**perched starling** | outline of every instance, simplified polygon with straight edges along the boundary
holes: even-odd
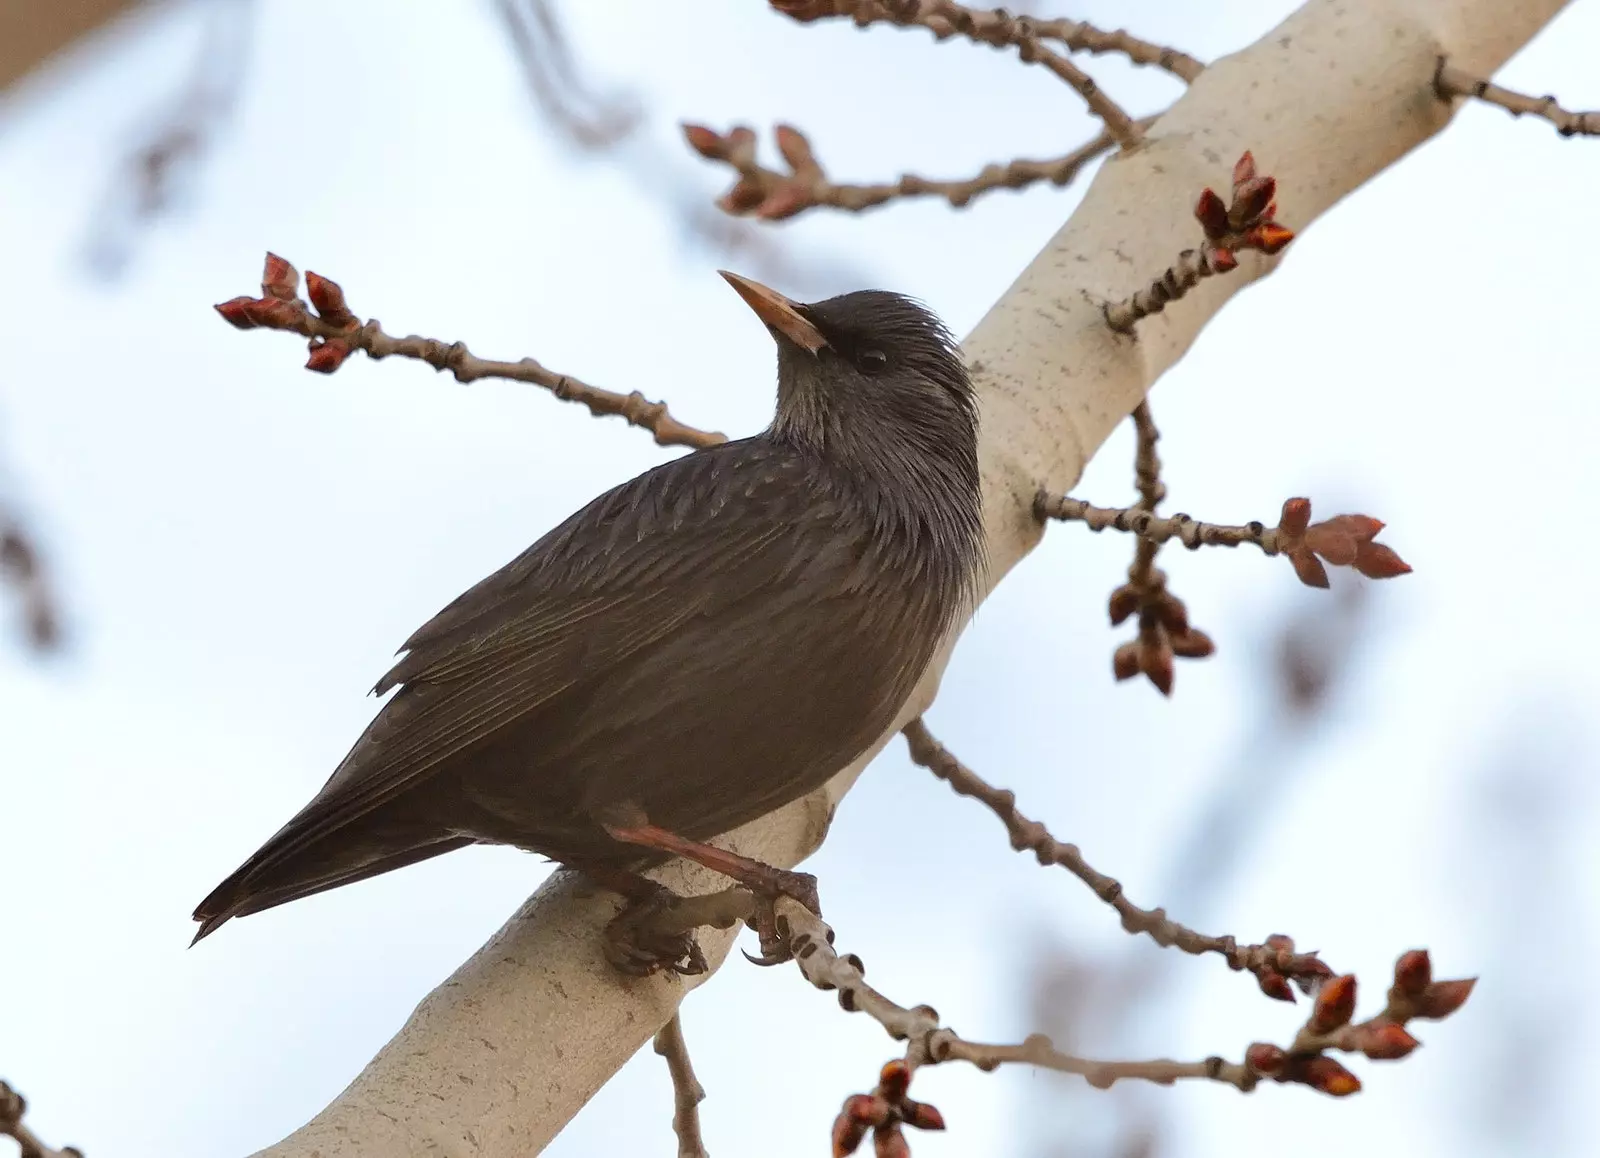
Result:
[[[197,941],[230,920],[479,842],[510,844],[587,872],[607,887],[672,854],[689,855],[744,881],[732,856],[698,844],[815,790],[888,730],[946,632],[970,605],[983,564],[975,396],[953,339],[934,314],[895,292],[861,291],[802,305],[745,278],[723,274],[772,332],[779,349],[776,418],[764,432],[673,459],[601,495],[417,629],[375,691],[397,689],[317,795],[196,908]]]

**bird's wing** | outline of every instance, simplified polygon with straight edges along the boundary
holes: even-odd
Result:
[[[803,461],[778,446],[750,440],[702,451],[663,465],[599,497],[506,566],[456,599],[406,641],[403,657],[376,687],[379,692],[399,687],[318,795],[281,833],[276,852],[286,856],[381,805],[538,707],[670,636],[692,621],[789,585],[817,567],[848,568],[855,546],[838,527],[840,508]]]

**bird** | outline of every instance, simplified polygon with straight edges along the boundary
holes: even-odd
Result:
[[[921,302],[888,290],[860,290],[804,304],[741,275],[719,271],[767,328],[777,345],[777,406],[766,430],[669,460],[600,495],[438,612],[407,639],[373,694],[391,695],[319,792],[195,908],[195,944],[229,921],[479,843],[511,845],[573,868],[644,905],[655,897],[640,871],[683,854],[771,895],[813,878],[748,861],[705,842],[813,791],[871,747],[892,725],[947,634],[975,604],[984,568],[976,393],[954,337]]]

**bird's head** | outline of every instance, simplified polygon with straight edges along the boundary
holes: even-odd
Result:
[[[975,447],[977,415],[974,391],[955,340],[937,316],[913,299],[885,290],[856,291],[809,304],[798,303],[757,282],[723,271],[723,275],[769,329],[778,344],[778,405],[772,433],[828,446],[850,445],[865,450],[878,438],[905,437],[932,450],[961,453]]]

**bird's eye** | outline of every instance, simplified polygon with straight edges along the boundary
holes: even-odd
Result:
[[[882,350],[870,348],[858,353],[856,357],[857,367],[865,374],[871,375],[880,372],[888,366],[888,356]]]

